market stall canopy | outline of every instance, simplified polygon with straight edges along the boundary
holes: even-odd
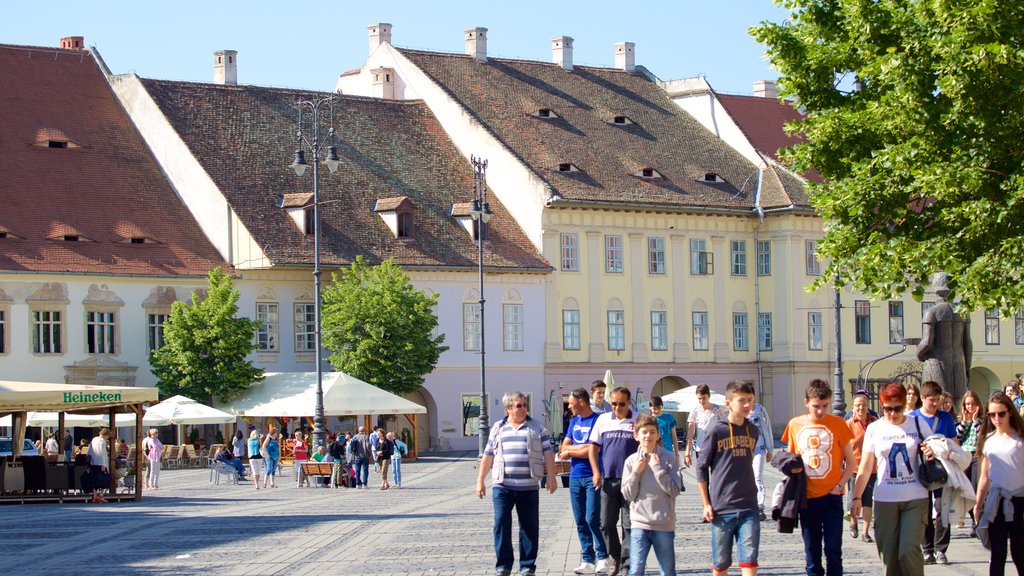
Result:
[[[691,386],[667,395],[662,397],[664,410],[671,412],[692,412],[699,404],[696,397],[696,386]],[[722,394],[712,392],[710,396],[710,403],[714,405],[721,406],[725,405],[726,399]]]
[[[88,427],[93,428],[109,426],[108,415],[76,414],[66,413],[65,418],[65,427]],[[29,412],[26,421],[26,426],[37,427],[48,427],[52,428],[58,426],[58,412]],[[115,421],[119,428],[126,428],[135,426],[135,413],[117,413]],[[169,423],[166,419],[152,415],[147,412],[143,420],[144,426],[161,426]],[[0,419],[0,427],[8,427],[12,425],[12,417],[8,415]]]
[[[238,418],[234,415],[195,401],[189,398],[179,395],[167,399],[146,409],[146,417],[162,418],[166,424],[178,425],[183,424],[195,425],[204,424],[219,424],[234,423]]]
[[[255,383],[231,402],[219,404],[223,409],[239,416],[256,417],[312,417],[316,405],[315,394],[317,373],[313,372],[286,372],[282,373],[268,373],[262,381]],[[389,414],[425,414],[427,408],[341,372],[328,372],[323,374],[324,410],[326,416]]]
[[[31,411],[73,410],[79,412],[95,409],[125,406],[129,404],[146,403],[155,403],[158,399],[158,392],[157,388],[101,386],[68,384],[57,384],[15,381],[0,381],[0,413]]]

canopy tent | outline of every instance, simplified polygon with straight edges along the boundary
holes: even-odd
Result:
[[[234,423],[238,418],[234,415],[195,401],[189,398],[178,395],[167,399],[147,409],[146,418],[152,417],[162,419],[164,423],[177,425],[184,424],[221,424]]]
[[[696,386],[691,386],[664,396],[662,398],[664,406],[664,410],[671,412],[692,412],[699,404],[696,397]],[[726,399],[722,394],[712,392],[710,398],[711,404],[721,406],[725,405]]]
[[[304,417],[313,416],[315,406],[316,372],[283,372],[266,374],[263,380],[252,385],[235,400],[219,405],[225,410],[238,416],[255,417]],[[425,414],[427,408],[341,372],[328,372],[323,374],[324,412],[327,416],[398,414]]]
[[[105,414],[65,414],[65,427],[87,427],[91,428],[109,426],[109,417]],[[26,426],[37,427],[46,427],[51,428],[59,425],[59,412],[29,412],[26,421]],[[152,415],[148,411],[143,419],[144,426],[161,426],[169,423],[167,419]],[[135,413],[117,413],[115,423],[129,422],[129,424],[119,424],[119,428],[134,426]],[[12,423],[12,416],[0,417],[0,427],[10,427]]]

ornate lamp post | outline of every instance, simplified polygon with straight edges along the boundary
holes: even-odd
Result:
[[[489,432],[488,404],[486,392],[485,363],[485,311],[483,259],[484,249],[484,242],[486,238],[486,225],[492,214],[486,201],[486,177],[487,161],[471,155],[471,162],[474,170],[473,183],[474,199],[469,213],[476,225],[476,238],[478,246],[478,263],[480,323],[480,404],[478,432],[479,436],[479,455],[483,455],[485,450]]]
[[[843,378],[842,355],[841,314],[842,306],[840,297],[841,293],[839,285],[839,276],[837,273],[834,279],[834,338],[835,342],[834,361],[835,366],[833,378],[834,384],[834,391],[832,407],[833,414],[844,418],[847,410],[847,405],[845,401],[845,394]]]
[[[323,161],[333,175],[338,169],[340,162],[334,142],[335,131],[333,126],[335,95],[308,100],[299,99],[295,104],[299,114],[297,137],[298,143],[294,161],[290,166],[298,176],[302,176],[308,166],[305,158],[304,145],[312,152],[313,184],[314,283],[315,291],[315,353],[316,375],[316,401],[314,413],[313,448],[326,445],[326,422],[324,413],[322,355],[321,339],[322,335],[321,311],[322,305],[320,257],[319,176],[320,155],[325,143],[321,129],[322,120],[329,112],[331,125],[326,134],[329,138],[326,157]],[[303,131],[303,120],[308,116],[309,120],[308,134]]]

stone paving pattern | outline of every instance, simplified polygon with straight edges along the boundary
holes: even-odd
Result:
[[[42,504],[0,507],[0,539],[4,544],[3,575],[114,574],[330,575],[389,576],[491,575],[494,566],[490,493],[481,501],[473,493],[477,467],[474,453],[430,454],[413,463],[403,463],[403,487],[386,491],[295,487],[287,468],[276,489],[254,490],[252,484],[210,483],[208,470],[162,470],[160,491],[146,492],[142,503],[94,505],[86,504]],[[538,575],[570,574],[580,561],[579,547],[568,501],[568,490],[560,487],[554,495],[541,493],[541,540]],[[677,502],[677,574],[710,574],[710,526],[700,523],[700,502],[692,469],[686,471],[686,489]],[[762,524],[760,575],[795,575],[803,573],[803,548],[799,533],[779,534],[773,521]],[[988,552],[964,530],[955,530],[949,554],[952,566],[926,566],[928,576],[987,574]],[[874,545],[852,540],[844,530],[844,565],[846,574],[881,574]],[[782,476],[766,466],[768,494]],[[648,574],[658,574],[653,552],[648,561]]]

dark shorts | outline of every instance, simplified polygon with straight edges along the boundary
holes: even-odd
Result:
[[[873,494],[875,486],[877,482],[877,475],[872,473],[861,497],[861,503],[862,507],[870,508],[873,507]],[[850,481],[851,483],[851,487],[856,483],[857,476],[855,473]],[[851,495],[853,493],[851,488]]]

